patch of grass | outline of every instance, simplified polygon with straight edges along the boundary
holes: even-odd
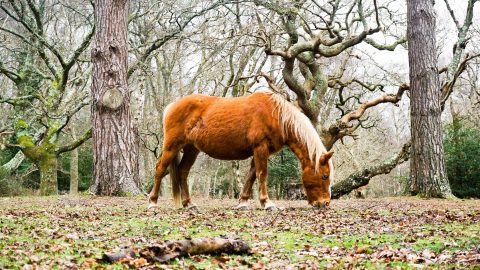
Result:
[[[480,238],[479,234],[480,230],[480,225],[478,222],[474,223],[462,223],[457,221],[449,223],[431,225],[431,224],[422,226],[419,231],[422,237],[417,238],[412,245],[413,249],[417,251],[421,251],[427,249],[439,253],[445,250],[454,251],[465,249],[471,249],[480,244]]]
[[[173,260],[167,266],[174,269],[251,268],[281,269],[286,267],[299,268],[350,268],[383,269],[387,268],[416,269],[419,265],[442,268],[451,265],[459,268],[472,266],[467,264],[457,265],[456,252],[469,256],[480,243],[478,235],[480,208],[478,201],[457,202],[459,201],[422,200],[411,198],[341,201],[334,201],[329,211],[315,212],[303,202],[278,202],[285,210],[272,213],[259,209],[236,211],[229,209],[237,202],[226,200],[216,200],[200,201],[201,212],[197,213],[179,209],[171,204],[169,200],[162,200],[160,209],[154,213],[145,211],[146,203],[143,198],[114,198],[66,197],[44,197],[0,199],[0,268],[15,269],[30,265],[59,268],[85,268],[106,267],[98,259],[105,252],[127,247],[141,247],[159,244],[163,241],[197,237],[231,236],[240,238],[251,244],[254,251],[252,255],[201,255]],[[121,269],[132,266],[125,262],[107,266],[113,269]],[[433,251],[436,257],[429,259],[424,257],[423,250]],[[440,254],[451,256],[449,260],[437,261]]]
[[[446,247],[444,243],[442,243],[442,241],[436,237],[428,237],[430,238],[420,239],[418,240],[412,245],[413,249],[417,251],[428,250],[432,251],[436,253],[441,253]]]

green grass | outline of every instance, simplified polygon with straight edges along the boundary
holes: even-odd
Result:
[[[476,201],[455,201],[423,200],[415,198],[335,201],[328,211],[316,212],[303,202],[277,202],[286,209],[272,213],[256,208],[245,211],[230,210],[235,204],[235,200],[196,200],[202,210],[198,213],[180,209],[165,199],[160,202],[161,207],[155,212],[145,212],[146,200],[142,198],[57,197],[0,198],[0,268],[14,269],[31,266],[58,269],[81,268],[105,268],[114,269],[135,268],[127,262],[107,265],[99,260],[104,253],[126,247],[141,247],[158,244],[163,241],[197,237],[230,236],[241,238],[251,245],[254,253],[250,255],[221,255],[215,256],[201,255],[174,260],[165,265],[158,266],[177,269],[250,268],[281,269],[290,266],[294,268],[371,269],[399,268],[404,269],[416,269],[420,266],[447,268],[474,268],[480,261],[461,262],[461,256],[472,259],[480,245],[480,203]],[[434,253],[434,258],[425,258],[429,251]],[[438,259],[441,255],[449,259]]]

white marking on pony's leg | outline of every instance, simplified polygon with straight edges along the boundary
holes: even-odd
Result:
[[[194,203],[190,202],[191,203],[189,203],[184,207],[188,210],[198,210],[198,206]]]
[[[235,209],[239,209],[242,210],[247,209],[249,208],[249,204],[247,200],[243,201],[244,200],[240,200],[239,204],[235,207]]]
[[[277,207],[276,206],[272,201],[268,200],[265,204],[265,205],[264,209],[267,210],[273,211],[277,210]]]
[[[147,210],[149,210],[153,209],[158,208],[158,207],[157,203],[153,202],[154,201],[149,201],[149,206],[148,204]]]

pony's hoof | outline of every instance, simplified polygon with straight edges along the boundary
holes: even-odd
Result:
[[[272,202],[268,202],[265,206],[264,209],[268,211],[277,211],[278,209]]]
[[[268,211],[276,211],[279,209],[274,205],[272,206],[265,207],[265,210]]]
[[[157,209],[158,209],[158,205],[156,203],[150,202],[148,206],[147,207],[147,211],[151,211]]]
[[[238,204],[235,208],[237,210],[246,210],[250,207],[249,206],[247,202],[242,202]]]
[[[192,203],[188,204],[185,208],[186,210],[193,211],[197,211],[198,213],[199,209],[198,206],[195,204]]]

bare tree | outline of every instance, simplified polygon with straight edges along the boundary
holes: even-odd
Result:
[[[8,114],[10,123],[6,128],[10,138],[5,146],[19,149],[25,157],[35,164],[40,172],[40,195],[57,194],[57,162],[59,154],[73,150],[91,137],[88,130],[77,139],[62,146],[59,142],[63,131],[68,125],[72,117],[88,104],[88,97],[83,90],[86,83],[84,65],[80,59],[89,45],[93,30],[90,21],[91,7],[71,5],[67,12],[58,14],[63,5],[50,5],[49,1],[43,0],[39,1],[23,0],[15,1],[0,1],[0,15],[2,19],[0,31],[7,38],[0,46],[0,50],[4,56],[0,61],[0,74],[9,79],[13,87],[5,96],[0,96],[0,104],[9,104],[12,113]],[[18,166],[22,156],[17,154],[12,165]],[[65,35],[69,37],[68,41],[59,42],[60,38],[65,39]]]
[[[429,0],[407,1],[407,34],[409,42],[409,54],[411,93],[411,116],[412,150],[410,166],[410,178],[411,183],[410,190],[413,194],[420,194],[426,197],[437,197],[446,198],[452,196],[446,173],[442,137],[440,97],[440,85],[436,62],[436,49],[434,2]]]
[[[439,87],[440,97],[439,98],[440,105],[442,112],[445,107],[445,103],[453,92],[457,82],[469,65],[471,63],[480,56],[478,48],[474,47],[469,53],[465,53],[467,47],[467,43],[475,33],[472,33],[471,28],[473,20],[474,6],[478,0],[468,1],[465,12],[466,16],[462,24],[457,19],[454,12],[450,7],[448,0],[444,0],[448,11],[455,23],[457,34],[457,39],[453,48],[453,56],[446,66],[435,70],[440,76],[441,83]],[[359,171],[353,173],[341,181],[335,184],[332,188],[332,197],[338,198],[342,195],[348,194],[351,190],[362,186],[368,184],[371,178],[377,175],[376,171],[383,175],[389,173],[395,166],[391,165],[400,164],[411,158],[410,150],[411,142],[405,143],[399,152],[383,161],[366,167]],[[403,87],[409,88],[409,84]]]
[[[453,196],[448,182],[445,166],[442,138],[441,113],[441,91],[436,60],[435,16],[433,8],[434,2],[430,0],[407,1],[407,17],[408,27],[410,75],[411,91],[411,116],[412,150],[410,166],[410,178],[411,183],[410,190],[413,194],[419,194],[426,197],[436,197],[447,198]],[[447,69],[447,80],[453,77],[466,44],[466,31],[461,31],[461,27],[456,19],[447,1],[445,2],[459,31],[458,41],[454,48],[454,56],[451,64]],[[473,5],[476,0],[468,2],[469,9],[473,9]],[[467,19],[474,14],[467,12]]]
[[[92,113],[94,160],[94,179],[95,183],[91,190],[96,194],[107,195],[140,194],[138,171],[138,132],[133,120],[130,104],[130,93],[127,82],[128,51],[127,36],[127,22],[129,6],[129,0],[103,0],[96,2],[95,11],[95,23],[96,27],[94,43],[92,47],[93,78],[92,89]]]

